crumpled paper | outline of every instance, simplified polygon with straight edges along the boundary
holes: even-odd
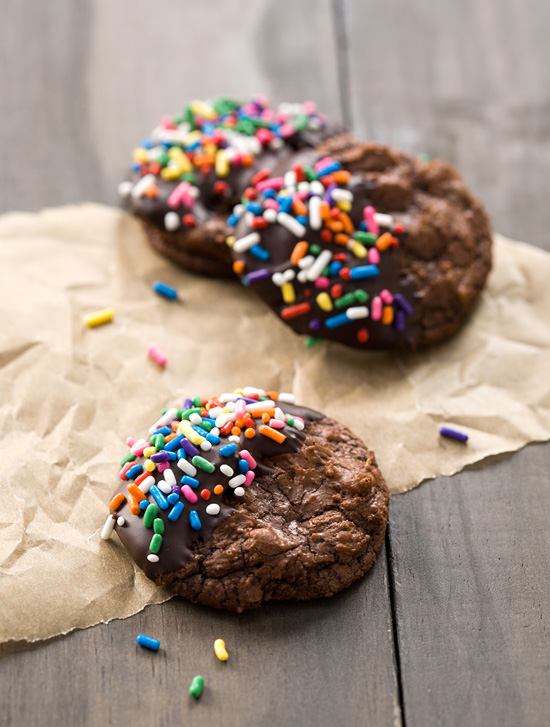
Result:
[[[326,342],[310,348],[248,291],[235,282],[208,280],[181,271],[150,250],[138,221],[119,210],[89,203],[28,214],[11,213],[0,218],[0,438],[2,495],[0,502],[0,640],[37,640],[137,612],[146,605],[170,598],[136,570],[115,536],[109,543],[99,539],[128,435],[142,436],[164,407],[180,403],[186,395],[220,393],[245,384],[295,392],[298,401],[347,423],[374,451],[392,492],[402,492],[435,475],[450,474],[479,459],[550,437],[550,254],[496,236],[494,269],[476,312],[463,331],[450,342],[424,352],[400,354],[359,352]],[[117,312],[113,323],[92,330],[83,325],[83,316],[110,305]],[[178,287],[181,301],[169,302],[152,293],[151,285],[157,278]],[[467,446],[439,437],[439,424],[455,425],[471,436]],[[146,346],[153,341],[169,356],[164,370],[147,357]]]

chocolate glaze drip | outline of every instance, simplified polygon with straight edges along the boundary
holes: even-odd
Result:
[[[192,556],[194,546],[208,539],[216,527],[237,511],[241,500],[227,484],[228,477],[219,471],[220,465],[227,464],[238,474],[239,451],[248,450],[257,463],[255,479],[247,489],[253,497],[256,481],[269,469],[261,460],[287,453],[296,452],[300,449],[305,438],[303,433],[285,423],[284,429],[277,430],[287,436],[282,445],[256,431],[256,436],[250,440],[241,433],[236,453],[226,458],[218,451],[229,443],[228,437],[221,437],[221,443],[213,446],[208,452],[201,451],[200,455],[216,466],[214,473],[198,470],[196,477],[200,483],[195,492],[198,496],[198,501],[192,505],[181,495],[180,499],[186,506],[177,522],[172,522],[166,517],[171,510],[159,510],[157,517],[163,519],[165,528],[158,563],[153,563],[146,559],[154,529],[143,526],[143,513],[137,516],[132,515],[126,500],[115,514],[125,518],[124,526],[115,525],[115,530],[132,558],[150,579],[154,580],[161,576],[181,569]],[[302,418],[306,426],[313,421],[320,419],[324,416],[316,411],[280,402],[275,402],[285,413]],[[203,488],[212,492],[217,483],[224,485],[224,492],[218,496],[212,494],[210,500],[206,501],[199,496]],[[198,532],[189,525],[189,512],[195,509],[203,526]],[[177,466],[177,461],[171,461],[169,465],[179,484],[184,473]],[[220,504],[220,512],[216,517],[206,514],[206,507],[213,503]],[[113,494],[128,494],[125,481],[120,480],[120,485]],[[164,479],[164,474],[155,470],[152,474],[156,483]],[[156,502],[150,494],[146,498],[151,502]],[[137,458],[136,463],[142,462],[144,458]]]

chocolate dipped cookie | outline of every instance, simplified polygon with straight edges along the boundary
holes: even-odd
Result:
[[[330,134],[325,117],[319,114],[313,102],[280,105],[273,109],[264,97],[257,96],[245,103],[224,97],[208,101],[193,101],[181,114],[163,117],[158,125],[133,152],[133,160],[129,177],[119,185],[119,195],[128,199],[130,208],[142,220],[149,242],[162,254],[191,271],[210,276],[232,277],[231,257],[225,245],[227,233],[226,220],[233,207],[252,194],[250,183],[258,170],[272,167],[286,159],[299,149],[316,146]]]
[[[186,399],[182,409],[170,409],[152,426],[146,439],[128,440],[129,452],[122,461],[118,486],[109,505],[111,511],[101,535],[107,539],[114,530],[138,566],[159,585],[166,585],[192,602],[240,612],[271,600],[305,600],[337,594],[367,572],[373,565],[382,544],[387,523],[389,492],[372,452],[342,424],[315,411],[295,405],[293,395],[247,388],[217,397]]]
[[[234,231],[226,240],[234,259],[234,269],[243,282],[269,304],[279,318],[298,332],[314,339],[329,339],[357,348],[414,349],[448,339],[463,325],[475,306],[491,266],[491,226],[483,208],[451,165],[438,161],[424,161],[384,145],[361,142],[347,134],[328,139],[315,150],[305,150],[294,155],[290,165],[283,163],[274,170],[263,169],[254,179],[255,199],[235,209],[230,219]]]

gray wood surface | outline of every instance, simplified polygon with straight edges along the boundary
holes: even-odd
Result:
[[[275,101],[311,97],[336,120],[344,120],[362,135],[442,157],[456,164],[492,213],[495,229],[549,249],[550,207],[546,202],[550,155],[550,5],[544,0],[365,0],[241,0],[204,2],[80,0],[6,2],[0,29],[0,160],[2,171],[0,209],[32,209],[82,200],[116,203],[116,185],[127,164],[129,150],[164,112],[176,111],[185,100],[225,92],[244,95],[264,91]],[[544,444],[473,467],[453,478],[440,478],[392,501],[390,530],[385,552],[368,578],[332,600],[298,605],[278,604],[241,617],[198,608],[177,599],[129,618],[38,645],[10,644],[0,647],[0,725],[186,724],[207,725],[431,725],[547,725],[550,712],[548,621],[549,445]],[[161,638],[163,650],[154,656],[137,649],[134,636],[141,631]],[[191,676],[204,674],[208,684],[201,702],[195,703],[186,694]],[[228,664],[219,664],[210,649],[215,637],[224,637],[231,654]]]

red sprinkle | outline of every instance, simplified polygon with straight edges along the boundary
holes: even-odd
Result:
[[[256,199],[257,195],[257,194],[256,190],[250,187],[249,187],[244,191],[243,195],[246,199],[251,200],[252,200]]]
[[[211,495],[210,491],[207,489],[203,489],[200,493],[201,498],[204,500],[209,500]]]
[[[349,268],[344,267],[339,271],[339,275],[343,280],[348,281],[350,280],[350,272]]]
[[[311,304],[306,302],[286,307],[281,310],[281,317],[286,320],[307,314],[311,311]]]
[[[344,263],[346,262],[346,253],[337,253],[333,255],[333,261]]]
[[[340,284],[336,284],[332,286],[331,291],[331,295],[333,299],[336,299],[341,297],[343,290],[342,285]]]
[[[196,223],[195,217],[191,214],[187,214],[182,217],[183,224],[189,227],[193,227],[197,224]]]
[[[302,165],[297,164],[293,166],[293,170],[296,176],[296,182],[298,183],[302,182],[306,180],[305,173],[304,173]]]
[[[270,170],[266,169],[261,169],[253,176],[250,183],[253,188],[256,184],[270,177]]]
[[[228,186],[226,182],[222,180],[217,180],[214,185],[213,190],[215,194],[220,196],[224,194],[228,191]]]
[[[357,333],[357,340],[362,343],[364,343],[368,341],[369,337],[368,331],[365,329],[359,329]]]
[[[251,223],[250,227],[253,229],[265,229],[268,225],[269,224],[267,220],[260,216],[261,217],[254,217]]]
[[[320,237],[324,243],[330,243],[332,240],[332,233],[329,229],[323,228],[320,233]]]
[[[229,436],[230,433],[233,426],[233,422],[229,421],[221,427],[220,432],[223,436]]]
[[[404,226],[402,223],[398,222],[399,223],[395,223],[394,228],[394,233],[398,235],[403,234],[404,230]]]

